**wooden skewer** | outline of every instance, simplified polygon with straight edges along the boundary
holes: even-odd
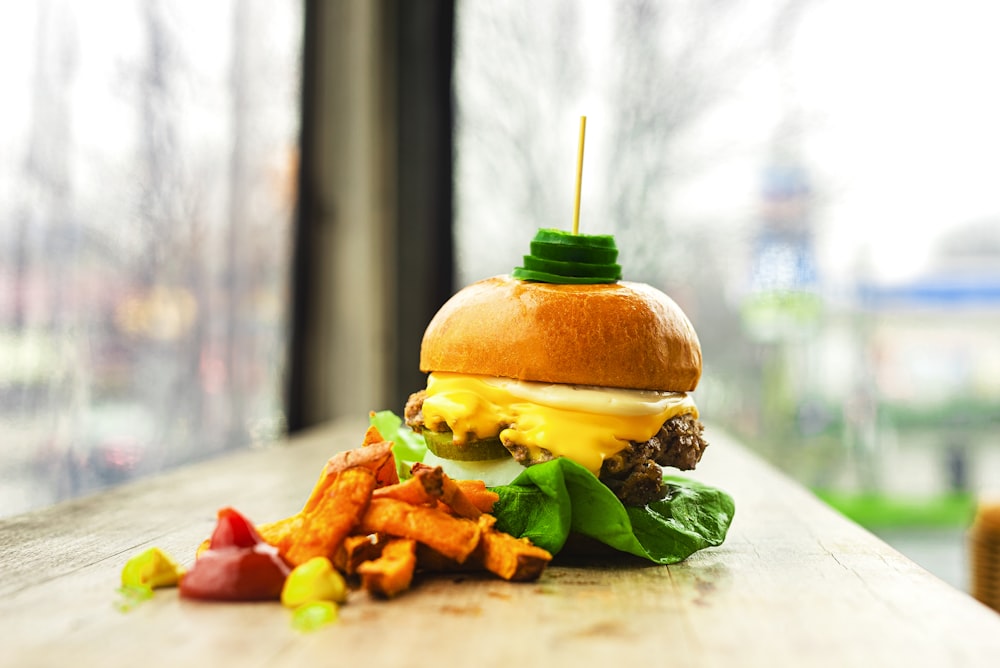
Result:
[[[579,137],[578,160],[577,166],[575,199],[573,223],[572,231],[574,235],[579,234],[579,220],[581,193],[583,165],[586,124],[586,116],[581,116]]]

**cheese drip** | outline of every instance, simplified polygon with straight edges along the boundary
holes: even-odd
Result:
[[[503,378],[436,372],[428,377],[427,391],[422,410],[424,421],[429,429],[440,431],[443,423],[453,432],[455,443],[498,436],[505,446],[522,446],[528,449],[531,462],[540,459],[544,448],[554,456],[565,456],[598,474],[604,459],[624,449],[630,441],[643,442],[654,436],[666,420],[681,414],[698,414],[694,401],[685,393],[678,393],[542,383]]]

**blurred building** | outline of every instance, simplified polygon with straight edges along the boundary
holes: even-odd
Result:
[[[835,295],[817,270],[813,215],[814,196],[806,169],[790,160],[772,160],[763,171],[760,213],[749,243],[750,270],[741,307],[743,334],[755,344],[757,361],[755,419],[743,422],[743,436],[777,464],[812,487],[923,498],[956,491],[971,492],[1000,487],[1000,449],[994,435],[1000,423],[1000,225],[993,221],[966,225],[943,239],[923,271],[906,282],[886,283],[859,271],[847,295]]]
[[[749,291],[744,300],[742,309],[747,333],[754,339],[765,342],[800,340],[814,335],[818,325],[821,308],[814,242],[814,222],[812,216],[812,190],[806,168],[793,159],[773,159],[763,170],[761,190],[761,205],[752,243],[752,255]]]
[[[924,271],[909,281],[887,284],[863,281],[858,284],[857,305],[868,325],[865,343],[873,374],[878,406],[878,430],[883,448],[905,455],[898,460],[915,464],[906,476],[885,474],[890,487],[932,490],[1000,488],[1000,462],[996,430],[1000,423],[1000,225],[995,220],[961,226],[941,242]]]

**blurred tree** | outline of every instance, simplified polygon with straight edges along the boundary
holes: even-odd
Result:
[[[614,121],[610,134],[606,189],[610,196],[610,212],[623,247],[629,249],[632,266],[640,269],[645,281],[658,285],[683,283],[705,257],[688,252],[696,230],[674,224],[666,214],[672,181],[708,167],[712,156],[680,154],[676,146],[693,127],[721,103],[731,99],[738,84],[754,64],[787,41],[791,25],[808,0],[781,0],[769,10],[748,15],[740,2],[725,0],[710,2],[621,0],[613,13],[613,50],[609,65],[607,98]]]
[[[75,75],[77,58],[75,34],[67,20],[49,0],[39,3],[36,18],[35,52],[33,56],[33,79],[27,152],[23,165],[23,188],[19,190],[20,209],[14,214],[17,226],[15,266],[17,291],[14,326],[18,329],[31,325],[55,326],[54,319],[66,315],[60,304],[67,287],[65,262],[51,262],[43,265],[50,278],[44,284],[48,294],[45,312],[37,315],[43,322],[29,322],[28,311],[32,306],[25,293],[30,268],[38,268],[33,259],[40,256],[66,258],[64,240],[73,238],[72,187],[69,163],[73,140],[68,91]]]
[[[585,168],[583,230],[615,232],[631,277],[659,285],[681,282],[702,260],[685,250],[697,229],[669,220],[668,207],[673,184],[712,165],[713,156],[685,154],[682,143],[704,118],[735,96],[737,87],[754,65],[785,45],[803,6],[811,0],[786,0],[765,6],[722,0],[716,2],[632,0],[586,5],[565,0],[537,6],[527,2],[460,4],[456,74],[459,148],[457,155],[457,241],[460,282],[510,269],[524,251],[523,245],[537,227],[568,227],[572,208],[570,187],[576,138],[565,122],[577,114],[597,116],[588,126],[588,156]]]

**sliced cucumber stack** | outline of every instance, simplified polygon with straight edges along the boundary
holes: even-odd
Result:
[[[521,280],[569,284],[613,283],[621,279],[622,273],[620,264],[616,264],[618,252],[613,235],[593,235],[575,234],[553,229],[539,229],[530,245],[531,254],[523,257],[523,266],[516,267],[512,273],[513,277]]]

